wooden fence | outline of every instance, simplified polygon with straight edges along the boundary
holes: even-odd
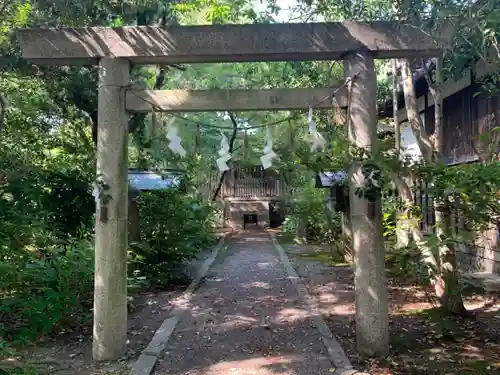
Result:
[[[222,198],[241,198],[264,197],[269,198],[282,196],[286,191],[286,186],[285,179],[277,173],[272,171],[264,170],[260,167],[235,167],[226,173],[226,177],[223,185],[221,191]]]
[[[485,239],[477,241],[481,236],[488,236],[492,233],[472,233],[467,227],[467,219],[458,210],[454,210],[450,213],[451,227],[453,234],[457,234],[461,231],[470,232],[471,246],[456,246],[458,260],[461,267],[465,269],[474,271],[483,269],[486,262],[493,263],[495,269],[500,270],[500,248],[489,248],[485,257],[485,249],[481,248],[479,244],[485,244]],[[421,209],[421,214],[420,229],[425,233],[434,233],[436,222],[434,204],[432,196],[428,192],[428,185],[424,182],[414,182],[414,192],[413,194],[414,204]],[[500,232],[500,223],[497,223],[496,227],[497,233],[497,237]]]

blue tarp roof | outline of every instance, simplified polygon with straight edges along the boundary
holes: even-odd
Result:
[[[130,186],[137,190],[144,191],[155,190],[159,190],[179,187],[181,182],[182,176],[180,173],[166,172],[168,173],[162,175],[154,172],[146,171],[129,171],[128,175],[128,179]]]
[[[316,187],[323,188],[332,187],[338,185],[343,184],[347,177],[347,173],[344,171],[338,171],[336,172],[322,172],[318,173],[317,178],[317,182]]]

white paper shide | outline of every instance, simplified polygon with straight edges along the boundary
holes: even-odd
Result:
[[[228,140],[226,136],[222,133],[221,132],[221,137],[220,150],[218,151],[219,157],[216,161],[218,167],[221,172],[223,172],[229,170],[229,167],[227,163],[231,158],[231,153],[230,155],[229,149],[230,149]]]
[[[168,148],[173,152],[183,157],[187,154],[185,150],[181,144],[181,139],[178,135],[178,130],[176,126],[174,126],[174,119],[173,119],[167,123],[167,138],[170,142]]]
[[[264,155],[260,158],[262,165],[263,168],[266,169],[270,168],[272,165],[272,160],[276,158],[277,158],[277,154],[273,151],[273,143],[269,127],[268,128],[267,126],[265,140],[264,138],[265,143],[264,150],[263,148]]]
[[[324,151],[326,145],[326,141],[322,135],[317,131],[316,124],[313,118],[313,111],[311,107],[309,108],[308,119],[309,131],[311,138],[311,152],[315,152],[317,150]]]

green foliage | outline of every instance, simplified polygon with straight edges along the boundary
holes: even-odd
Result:
[[[287,200],[285,204],[286,219],[282,226],[283,233],[295,236],[300,235],[299,230],[299,226],[303,225],[306,232],[304,233],[308,240],[331,242],[340,234],[340,218],[338,213],[328,208],[329,204],[329,198],[326,194],[327,190],[315,188],[314,184],[309,181],[295,190]]]
[[[137,276],[144,277],[150,285],[167,285],[182,275],[182,267],[184,262],[194,258],[214,241],[214,209],[211,205],[186,195],[175,188],[163,191],[142,193],[138,199],[141,218],[141,243],[132,245],[131,256],[131,272]]]
[[[414,283],[420,285],[429,285],[430,280],[429,277],[429,272],[426,264],[422,260],[422,256],[419,250],[416,246],[411,246],[398,248],[389,242],[386,247],[386,253],[385,257],[386,261],[386,265],[389,275],[393,277],[398,278],[406,283]]]
[[[445,204],[448,210],[459,212],[466,220],[467,229],[471,231],[479,231],[487,229],[488,226],[494,223],[500,210],[500,202],[498,199],[498,186],[500,186],[500,162],[494,162],[492,163],[482,163],[466,164],[449,167],[437,164],[432,164],[422,167],[420,175],[427,181],[433,181],[427,187],[426,192],[434,197],[435,201],[442,204]]]
[[[36,337],[41,332],[50,333],[54,327],[72,327],[87,318],[91,302],[92,260],[88,234],[93,218],[93,204],[89,183],[94,180],[94,145],[97,116],[97,69],[86,67],[35,67],[20,59],[13,31],[23,26],[113,26],[128,25],[272,22],[279,10],[275,1],[269,1],[267,9],[258,15],[251,1],[244,0],[211,0],[118,2],[105,0],[93,1],[0,0],[0,75],[0,93],[9,103],[5,125],[0,138],[0,260],[1,336],[15,339]],[[288,185],[294,187],[287,200],[288,217],[282,229],[295,235],[299,221],[306,223],[310,239],[332,241],[339,233],[339,214],[325,208],[326,192],[311,186],[312,174],[304,170],[344,170],[353,161],[363,161],[367,175],[375,171],[379,186],[370,186],[367,195],[382,194],[384,201],[386,233],[389,237],[395,231],[392,217],[398,201],[385,193],[391,190],[389,172],[409,175],[408,165],[386,155],[380,160],[348,150],[345,131],[332,128],[330,114],[315,114],[319,127],[330,144],[324,154],[312,154],[303,139],[308,131],[302,112],[291,121],[295,134],[295,144],[290,142],[289,122],[272,127],[276,151],[280,156],[274,167],[289,172]],[[130,255],[131,269],[155,285],[171,282],[184,261],[191,259],[211,242],[215,208],[174,190],[155,194],[143,194],[140,198],[142,243],[133,244]],[[324,87],[344,80],[341,63],[293,62],[185,65],[183,70],[166,67],[166,88],[237,88]],[[411,173],[433,182],[428,192],[452,209],[461,211],[471,229],[483,229],[500,210],[496,190],[500,183],[498,163],[450,168],[437,165],[413,166]],[[191,140],[196,129],[189,120],[231,127],[229,119],[220,113],[186,115],[186,120],[178,120],[179,131],[189,154],[183,161],[168,150],[165,129],[159,126],[155,134],[147,134],[155,124],[148,118],[142,118],[129,148],[131,163],[152,168],[182,167],[189,170],[190,179],[204,182],[211,177],[220,137],[219,129],[202,127],[199,155],[195,155]],[[467,1],[416,1],[414,9],[435,26],[452,19],[460,29],[447,56],[452,75],[498,46],[498,6],[494,0],[486,0],[472,12]],[[333,0],[315,0],[298,3],[295,11],[302,20],[317,16],[329,21],[391,19],[394,15],[393,3],[382,0],[359,1]],[[411,277],[422,263],[412,249],[388,253],[388,262]],[[242,113],[237,115],[240,126],[260,125],[282,119],[291,113]],[[250,132],[250,162],[258,164],[262,149],[264,128]],[[132,81],[146,83],[150,88],[157,74],[151,68],[133,68]],[[379,101],[390,95],[389,78],[379,81]],[[241,131],[235,142],[234,160],[241,160],[243,152]],[[381,74],[386,62],[377,62],[377,69]]]
[[[0,323],[0,336],[7,340],[21,343],[27,340],[32,340],[43,334],[51,334],[56,328],[75,329],[87,322],[91,315],[90,310],[92,305],[93,287],[93,248],[90,241],[74,239],[60,245],[56,240],[51,246],[45,246],[43,253],[3,247],[0,259]]]

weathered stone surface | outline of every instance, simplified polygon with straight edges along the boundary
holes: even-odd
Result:
[[[369,374],[364,372],[360,372],[356,370],[348,368],[339,368],[341,369],[337,369],[333,374],[334,375],[369,375]]]
[[[260,111],[293,110],[306,109],[313,105],[317,109],[332,109],[332,100],[330,96],[337,90],[333,88],[300,88],[285,89],[253,90],[131,90],[127,92],[126,99],[127,110],[137,112],[149,112],[153,110],[167,112],[194,112],[217,111]],[[345,87],[335,92],[335,98],[342,108],[347,105],[347,97]]]
[[[386,355],[389,349],[387,285],[385,275],[385,262],[382,235],[382,216],[380,198],[372,203],[367,199],[356,194],[358,188],[371,188],[359,164],[352,164],[349,183],[352,238],[352,247],[355,257],[356,339],[357,348],[360,353],[368,355]],[[377,147],[376,76],[373,57],[367,54],[350,54],[344,61],[345,77],[353,77],[351,89],[352,102],[350,103],[348,137],[353,146],[376,153]]]
[[[143,352],[143,354],[149,355],[153,355],[158,357],[164,349],[167,342],[174,330],[177,324],[179,317],[170,317],[165,320],[161,326],[156,332],[154,336],[151,341]]]
[[[119,59],[105,58],[101,60],[98,97],[99,105],[98,117],[97,172],[98,177],[109,189],[101,189],[99,201],[96,207],[95,244],[95,280],[94,303],[94,339],[93,352],[95,360],[109,360],[116,359],[125,352],[126,346],[127,318],[127,264],[128,228],[128,194],[127,171],[127,153],[128,139],[127,126],[128,116],[125,110],[124,86],[129,84],[129,62]]]
[[[240,62],[263,61],[335,60],[341,59],[347,52],[370,51],[375,58],[390,58],[407,57],[411,55],[432,56],[440,54],[440,47],[425,33],[417,28],[401,23],[384,21],[362,22],[348,22],[330,23],[259,24],[241,25],[170,26],[164,28],[147,26],[111,28],[99,27],[58,29],[52,28],[18,30],[17,35],[24,57],[39,62],[60,64],[69,63],[96,63],[99,58],[108,56],[126,58],[133,63],[145,64],[170,63]]]
[[[157,358],[156,356],[149,355],[145,354],[141,354],[137,361],[133,365],[129,375],[147,375],[151,374],[156,364]]]

